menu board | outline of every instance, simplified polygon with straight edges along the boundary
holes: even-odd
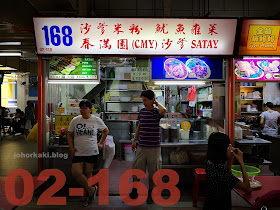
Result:
[[[268,81],[280,81],[280,59],[248,59],[244,60],[236,60],[235,63],[235,68],[236,66],[235,73],[235,79],[238,80],[247,80]]]
[[[151,79],[154,80],[194,80],[223,80],[223,59],[209,58],[195,58],[173,57],[158,57],[151,59],[152,63],[152,68]]]
[[[131,73],[131,81],[139,81],[148,82],[150,78],[150,74],[149,59],[136,59],[136,68],[132,68]]]
[[[81,79],[89,79],[98,80],[98,59],[94,57],[69,56],[59,57],[61,56],[53,56],[49,63],[49,79]]]
[[[65,128],[66,133],[67,132],[69,127],[69,125],[71,121],[75,116],[76,118],[76,115],[56,115],[55,118],[55,133],[56,135],[60,135],[61,133],[61,128]]]
[[[242,28],[241,32],[239,50],[238,55],[258,55],[262,56],[267,55],[274,55],[279,56],[280,52],[280,41],[279,37],[280,27],[280,20],[249,19],[251,20],[242,20]]]
[[[80,110],[79,103],[83,100],[81,99],[69,99],[68,101],[68,105],[70,105],[66,108],[68,109],[68,113],[74,115],[78,115],[80,114]]]

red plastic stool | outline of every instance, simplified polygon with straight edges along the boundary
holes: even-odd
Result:
[[[196,168],[195,171],[195,180],[193,188],[193,207],[197,207],[197,201],[200,200],[204,200],[205,198],[204,196],[200,196],[198,195],[199,189],[199,182],[205,180],[206,178],[206,173],[204,168]]]

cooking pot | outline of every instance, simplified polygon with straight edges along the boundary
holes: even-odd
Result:
[[[170,140],[170,128],[162,128],[161,126],[160,130],[161,128],[161,141],[164,142],[169,142]]]
[[[179,128],[175,127],[171,127],[170,130],[170,141],[173,142],[179,142]]]

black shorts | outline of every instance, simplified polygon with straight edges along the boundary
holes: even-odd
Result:
[[[93,164],[96,164],[98,159],[98,155],[94,155],[90,156],[76,156],[72,159],[72,163],[76,163],[85,162]]]

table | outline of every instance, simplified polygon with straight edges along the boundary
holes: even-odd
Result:
[[[244,154],[244,160],[247,165],[253,165],[259,167],[259,165],[269,165],[273,163],[269,160],[269,153],[272,142],[270,141],[259,138],[255,138],[255,136],[253,140],[244,139],[240,140],[235,140],[235,147],[239,147],[243,153],[251,154],[251,156],[257,156],[257,155],[265,160],[262,162],[253,162],[251,163],[252,160],[247,160]]]
[[[266,139],[272,142],[272,144],[270,148],[269,157],[269,158],[272,162],[271,166],[269,167],[270,171],[271,171],[275,174],[280,175],[280,163],[279,159],[280,143],[280,135],[266,135],[262,134],[262,138]]]
[[[233,190],[246,201],[249,205],[253,206],[255,202],[256,198],[260,197],[272,190],[280,190],[280,176],[256,176],[255,179],[256,180],[260,181],[262,185],[260,188],[253,189],[251,195],[246,194],[246,193],[239,189],[235,188]]]

